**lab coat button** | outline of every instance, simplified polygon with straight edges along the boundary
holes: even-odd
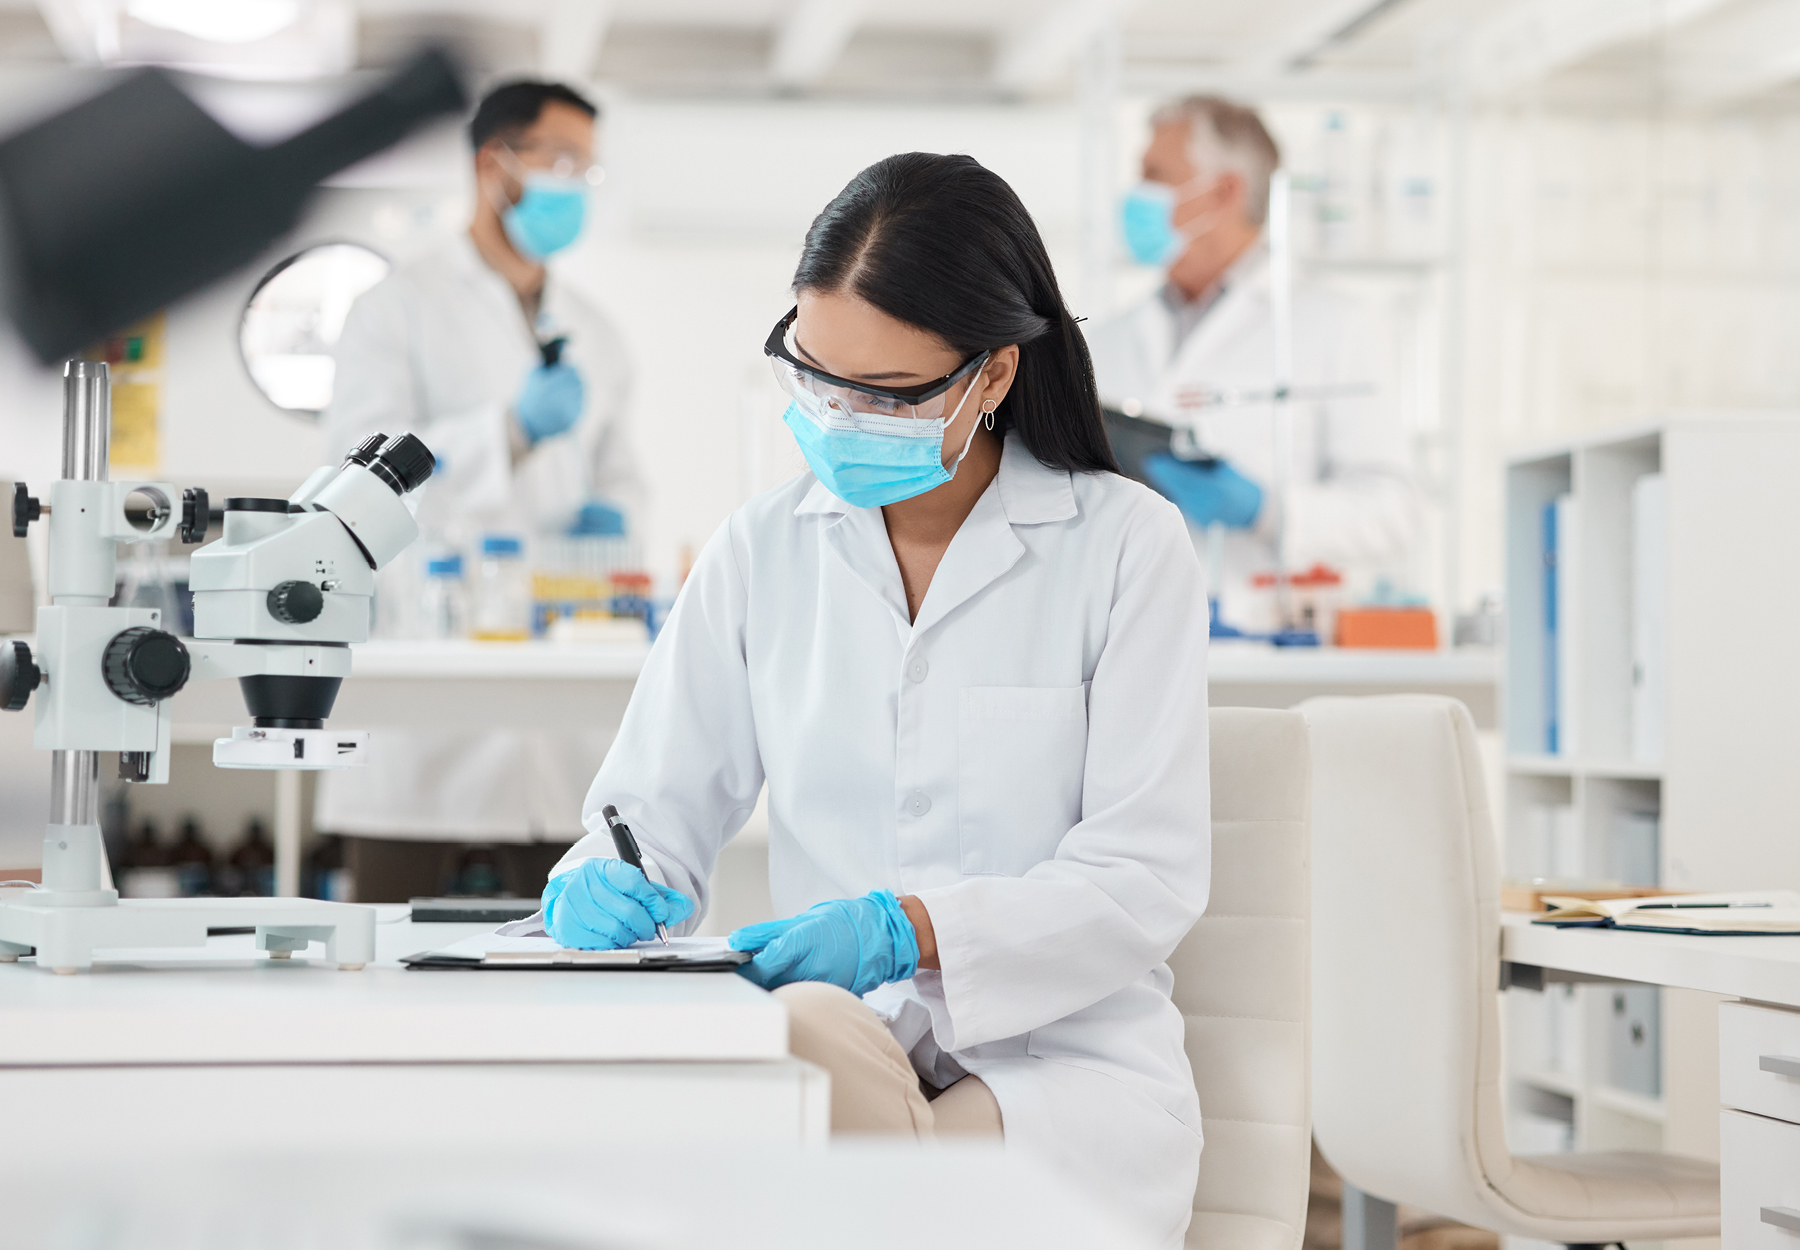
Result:
[[[931,808],[931,801],[928,795],[921,791],[915,791],[907,798],[905,806],[907,811],[914,816],[922,816],[928,813]]]
[[[915,659],[908,665],[907,674],[912,682],[919,683],[924,681],[929,671],[929,664],[924,658],[920,657]]]

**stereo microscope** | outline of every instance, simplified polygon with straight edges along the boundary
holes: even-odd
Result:
[[[352,971],[373,958],[374,912],[368,907],[303,899],[121,899],[109,883],[99,823],[101,757],[115,755],[123,781],[164,784],[169,775],[170,699],[192,680],[236,678],[252,722],[214,743],[213,763],[225,768],[320,769],[362,765],[368,733],[325,728],[339,687],[351,670],[350,644],[368,639],[375,574],[415,539],[419,530],[403,497],[431,477],[435,457],[415,435],[370,436],[340,466],[320,468],[288,499],[234,498],[224,501],[222,537],[193,554],[194,637],[178,638],[152,608],[114,607],[116,544],[170,540],[203,543],[212,513],[205,492],[164,482],[108,481],[110,390],[106,364],[74,360],[65,366],[61,478],[42,501],[16,483],[12,513],[16,537],[41,518],[49,525],[48,604],[37,610],[36,652],[23,640],[0,641],[0,707],[19,712],[35,697],[35,746],[53,752],[51,806],[39,889],[0,889],[0,962],[35,951],[39,967],[65,974],[90,967],[96,950],[201,945],[212,928],[254,928],[258,947],[280,958],[322,939],[327,958]]]

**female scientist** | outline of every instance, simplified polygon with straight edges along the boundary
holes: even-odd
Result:
[[[585,801],[586,835],[559,864],[544,893],[545,926],[564,945],[607,949],[695,917],[720,847],[739,830],[768,782],[771,896],[780,919],[735,931],[731,945],[756,954],[743,971],[788,1006],[793,1053],[830,1070],[835,1131],[991,1134],[1048,1159],[1117,1211],[1174,1247],[1187,1224],[1201,1147],[1201,1118],[1166,959],[1205,907],[1210,879],[1205,585],[1177,508],[1114,472],[1083,336],[1064,305],[1036,225],[1007,183],[968,157],[911,153],[887,158],[857,175],[811,225],[794,280],[798,306],[775,325],[765,349],[792,401],[784,416],[812,470],[732,514],[701,553],[639,680],[620,732]],[[639,836],[649,878],[613,855],[601,808],[612,803]]]

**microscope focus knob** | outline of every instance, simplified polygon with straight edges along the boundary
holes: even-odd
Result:
[[[30,646],[22,641],[0,642],[0,706],[9,711],[19,711],[25,708],[31,693],[40,684],[42,673],[32,658]]]
[[[305,581],[292,580],[281,582],[267,593],[267,606],[271,615],[283,623],[294,625],[309,623],[320,615],[324,607],[323,593],[317,585]]]
[[[103,672],[107,685],[117,697],[129,703],[150,706],[177,693],[187,683],[191,667],[189,652],[177,636],[152,627],[138,626],[121,631],[109,642],[103,654]]]
[[[12,509],[13,532],[15,537],[22,538],[27,536],[29,524],[40,519],[42,515],[42,505],[40,500],[29,495],[27,484],[23,482],[15,482]]]
[[[182,543],[190,545],[203,542],[211,521],[209,495],[203,488],[188,488],[183,491],[183,501],[179,533]]]

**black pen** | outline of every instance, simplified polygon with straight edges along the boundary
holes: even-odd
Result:
[[[610,804],[603,807],[602,814],[606,821],[620,859],[642,872],[644,868],[640,851],[629,826],[619,819],[616,807]],[[666,927],[662,922],[655,922],[656,933],[665,946],[670,945]]]
[[[1732,909],[1769,908],[1774,905],[1765,901],[1738,901],[1734,902],[1690,903],[1652,903],[1640,905],[1633,910],[1668,909]]]

